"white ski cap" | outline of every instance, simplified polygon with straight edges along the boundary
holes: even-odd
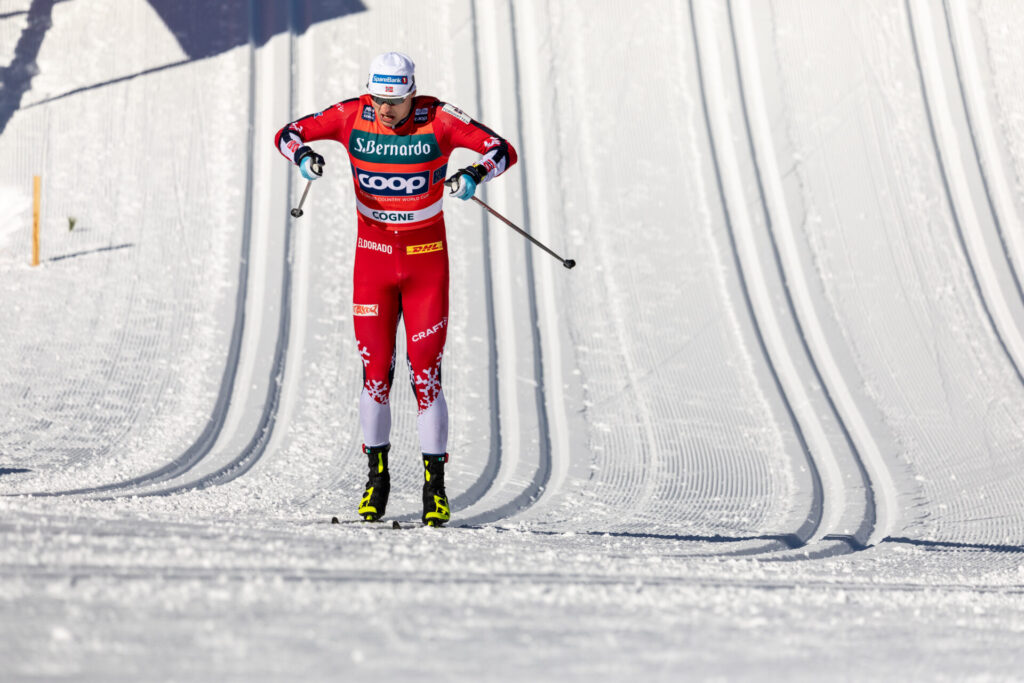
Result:
[[[367,89],[371,95],[376,95],[386,97],[400,97],[410,94],[415,88],[415,80],[414,75],[415,65],[411,58],[401,52],[388,52],[377,56],[371,62],[367,85]]]

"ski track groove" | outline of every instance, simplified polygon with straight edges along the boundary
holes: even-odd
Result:
[[[980,90],[981,78],[969,21],[964,4],[943,0],[946,33],[949,39],[957,80],[976,163],[988,203],[1013,282],[1018,300],[1024,301],[1024,293],[1019,268],[1024,267],[1024,226],[1016,208],[1005,170],[999,162],[999,153],[984,92]]]
[[[1020,383],[1024,386],[1024,341],[1009,309],[984,242],[978,212],[973,200],[966,176],[967,170],[959,149],[958,140],[945,95],[946,90],[933,37],[930,11],[925,3],[918,0],[905,0],[906,15],[931,139],[940,171],[945,196],[978,298],[993,334],[1004,352]],[[1000,220],[988,196],[989,208],[997,227]],[[955,63],[956,45],[951,45]],[[961,87],[961,101],[967,104]],[[981,160],[976,156],[976,161],[981,169]]]
[[[523,512],[537,503],[542,495],[551,476],[552,466],[551,439],[546,408],[544,371],[537,299],[536,280],[534,271],[532,245],[524,239],[523,249],[525,254],[527,294],[533,356],[532,379],[535,384],[534,399],[538,419],[539,453],[538,465],[529,483],[510,501],[490,510],[474,514],[463,520],[458,520],[456,524],[471,525],[493,523]],[[523,140],[522,84],[520,76],[521,68],[518,52],[518,40],[516,32],[516,16],[513,3],[509,0],[507,4],[510,19],[509,28],[511,36],[512,62],[516,107],[515,111],[516,131],[519,140]],[[532,234],[530,220],[527,167],[525,163],[520,160],[522,181],[522,201],[523,229]],[[474,37],[478,36],[477,14],[474,3],[472,16]],[[486,120],[482,106],[482,90],[478,88],[480,110],[482,120]],[[479,494],[480,501],[493,486],[493,478],[487,489]],[[493,404],[491,410],[497,410],[500,404]],[[488,250],[488,263],[491,258]],[[479,69],[477,75],[479,85]]]
[[[234,387],[238,370],[242,335],[245,325],[245,300],[248,293],[248,267],[252,257],[250,249],[251,243],[253,204],[255,125],[256,42],[261,26],[258,22],[259,12],[254,3],[249,4],[250,35],[250,81],[249,136],[244,233],[236,316],[228,362],[217,406],[223,406],[223,413],[216,412],[201,440],[178,459],[153,473],[127,482],[109,485],[98,490],[75,491],[64,493],[102,493],[163,483],[182,476],[202,462],[211,451],[227,417],[227,408],[234,393],[244,393]],[[107,498],[129,495],[141,497],[163,496],[225,484],[247,473],[263,455],[272,435],[280,405],[289,337],[293,248],[293,225],[285,214],[284,266],[282,273],[281,308],[277,339],[264,408],[251,440],[238,455],[225,465],[193,481],[159,489],[112,495]],[[294,18],[293,5],[289,5],[288,14],[290,23]],[[288,191],[290,196],[292,177],[288,176]],[[291,31],[290,40],[294,40],[294,26]],[[255,327],[250,320],[249,328]]]
[[[756,332],[762,356],[771,374],[799,441],[810,473],[813,488],[811,507],[806,521],[794,534],[801,545],[819,534],[827,513],[825,488],[815,453],[834,457],[818,418],[806,408],[809,404],[787,351],[770,303],[764,297],[766,286],[756,255],[748,254],[754,247],[744,198],[738,175],[737,160],[729,138],[728,115],[711,106],[723,107],[724,100],[714,45],[702,47],[700,23],[697,17],[697,3],[691,0],[689,4],[690,21],[702,103],[718,190],[730,243],[747,310]],[[712,57],[710,61],[702,55],[704,49]],[[763,551],[739,551],[743,554]]]
[[[924,72],[914,26],[914,15],[907,6],[917,62],[922,78],[922,85],[932,136],[962,248],[970,266],[979,297],[1000,344],[1015,372],[1017,379],[1024,385],[1021,350],[1024,346],[1016,320],[1008,308],[1007,300],[1024,301],[1024,294],[1018,269],[1024,262],[1024,239],[1021,219],[1014,203],[1005,170],[999,162],[999,154],[984,94],[980,89],[981,79],[965,5],[943,0],[943,19],[955,74],[958,98],[969,134],[972,168],[976,168],[984,194],[984,201],[996,232],[1013,289],[1008,297],[997,276],[976,215],[966,222],[974,234],[973,239],[966,239],[956,212],[966,210],[981,211],[970,202],[958,209],[949,193],[947,164],[955,163],[960,166],[953,175],[963,185],[967,163],[956,149],[944,154],[934,133],[935,124],[932,118],[930,91],[924,88]],[[989,519],[985,527],[989,537],[998,538],[1006,534],[1005,521],[1014,519],[1018,512],[1010,502],[1020,498],[1020,488],[1014,485],[1011,476],[997,477],[992,489],[1001,494],[995,500],[1005,501],[998,510],[1002,518]],[[925,5],[917,4],[918,12],[931,24],[930,9]],[[949,107],[956,106],[941,96],[941,81],[937,97]],[[937,66],[932,64],[933,77],[942,78]],[[943,143],[949,146],[949,134],[943,136]],[[942,116],[952,115],[946,110]]]
[[[811,297],[811,282],[803,267],[796,242],[797,238],[789,213],[757,66],[753,21],[747,5],[730,1],[726,2],[747,139],[757,178],[758,192],[775,255],[786,291],[787,302],[805,351],[824,394],[850,448],[866,497],[858,528],[854,535],[854,545],[864,546],[875,545],[891,531],[894,514],[891,509],[898,505],[898,494],[887,470],[882,452],[858,407],[846,380],[830,350],[830,346]]]
[[[586,381],[601,398],[596,405],[615,399],[619,414],[613,429],[601,424],[602,414],[591,410],[597,469],[592,470],[585,495],[597,496],[608,515],[614,514],[615,529],[649,529],[651,524],[717,525],[732,528],[750,524],[743,502],[769,497],[778,480],[765,460],[750,456],[750,444],[744,444],[740,433],[728,432],[729,441],[717,453],[703,436],[704,429],[731,423],[725,416],[734,414],[721,404],[705,406],[688,399],[687,403],[673,399],[675,373],[671,361],[693,342],[703,347],[713,346],[715,341],[702,338],[702,325],[673,330],[684,341],[666,345],[663,317],[650,318],[642,308],[624,315],[624,301],[649,299],[652,292],[643,268],[623,266],[621,251],[603,229],[597,229],[586,239],[593,264],[587,271],[608,273],[591,284],[601,290],[588,289],[588,295],[600,303],[598,315],[610,321],[600,334],[613,340],[612,346],[622,351],[607,362],[595,356],[595,368],[586,372]],[[600,195],[590,196],[585,188],[602,186],[601,177],[585,176],[578,204],[617,219],[620,206]],[[573,145],[580,157],[579,166],[585,170],[601,167],[593,152],[601,136],[584,125],[579,143]],[[687,391],[710,396],[720,384],[710,371],[690,368],[687,375]],[[690,438],[679,440],[680,429],[691,430]],[[728,452],[739,452],[745,457],[722,457]],[[670,400],[647,400],[652,395]],[[623,320],[636,322],[627,329]],[[645,334],[650,327],[661,332]]]
[[[163,482],[185,474],[197,465],[209,454],[222,430],[234,390],[245,323],[245,304],[248,288],[248,262],[251,257],[250,251],[252,227],[253,180],[253,139],[255,103],[255,13],[250,3],[250,26],[249,61],[250,67],[249,90],[249,122],[250,138],[247,152],[244,218],[235,319],[219,390],[210,420],[192,446],[172,461],[149,473],[123,481],[97,486],[51,492],[39,492],[24,494],[6,494],[45,497],[94,494],[114,492]],[[133,280],[129,306],[138,292]],[[83,419],[76,420],[76,425],[89,422],[91,414]],[[129,334],[126,325],[122,335]],[[73,392],[80,397],[85,392]]]
[[[273,435],[280,411],[289,349],[291,320],[291,300],[295,243],[293,222],[286,204],[282,219],[284,226],[282,278],[280,297],[280,310],[277,334],[267,391],[262,412],[252,437],[240,453],[225,465],[191,482],[136,494],[140,496],[164,496],[226,484],[248,473],[264,455]],[[295,55],[296,5],[304,0],[291,0],[285,10],[288,16],[289,42],[288,52],[290,64]],[[294,117],[294,69],[288,68],[289,115]],[[294,174],[288,174],[285,194],[291,198]],[[250,126],[250,150],[256,143],[255,136],[256,126]],[[256,35],[258,24],[253,21],[251,34]],[[249,117],[255,117],[252,109]]]
[[[488,391],[490,411],[490,435],[487,459],[478,479],[461,494],[451,499],[452,511],[466,508],[480,501],[491,489],[502,464],[501,404],[500,377],[498,371],[497,327],[495,307],[494,276],[492,258],[490,213],[483,211],[482,216],[482,241],[483,265],[488,357]],[[472,41],[474,54],[475,104],[477,112],[483,112],[482,82],[480,71],[480,39],[476,8],[476,2],[470,2]]]

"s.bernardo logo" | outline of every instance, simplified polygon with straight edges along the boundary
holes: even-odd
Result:
[[[349,151],[355,159],[384,163],[416,163],[430,161],[440,157],[440,148],[435,136],[431,134],[402,136],[392,135],[376,135],[353,129],[349,142]]]

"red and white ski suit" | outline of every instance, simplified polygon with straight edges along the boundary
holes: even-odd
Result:
[[[278,132],[275,141],[281,153],[295,164],[311,141],[329,139],[342,143],[348,152],[356,195],[358,230],[354,269],[353,314],[355,333],[364,369],[364,381],[359,405],[365,445],[372,446],[389,443],[391,421],[389,399],[395,368],[395,341],[399,319],[404,315],[410,377],[418,400],[418,430],[423,453],[442,454],[447,450],[448,413],[441,384],[441,361],[447,332],[449,269],[442,205],[449,154],[457,147],[469,148],[483,155],[477,162],[488,170],[484,182],[502,173],[518,160],[514,148],[503,138],[454,107],[431,97],[415,97],[409,117],[392,130],[377,120],[369,95],[362,95],[291,123]]]

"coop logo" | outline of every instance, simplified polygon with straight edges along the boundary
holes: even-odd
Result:
[[[374,317],[378,316],[378,304],[373,304],[369,305],[363,304],[357,304],[353,303],[353,315],[363,317]]]
[[[424,339],[444,329],[447,323],[447,317],[444,317],[435,325],[413,335],[411,341],[415,343]]]
[[[380,252],[380,253],[393,254],[393,248],[391,245],[383,244],[359,237],[357,244],[357,248],[367,249]]]
[[[400,84],[408,84],[408,77],[404,76],[381,74],[374,74],[372,80],[373,83],[389,84],[393,85]]]
[[[429,172],[412,173],[408,174],[402,173],[383,174],[364,171],[359,171],[357,175],[360,187],[367,193],[378,196],[405,196],[425,193],[428,185]]]
[[[411,245],[407,246],[406,251],[407,255],[416,255],[442,251],[443,249],[443,245],[441,241],[417,245]]]

